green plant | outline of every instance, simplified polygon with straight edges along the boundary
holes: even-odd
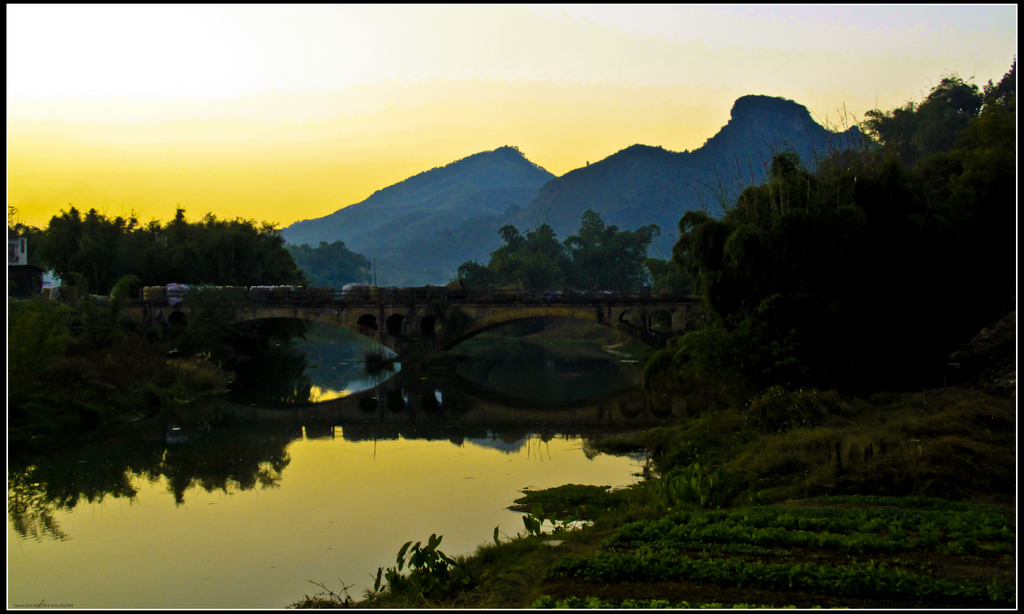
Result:
[[[702,508],[721,508],[725,491],[724,483],[725,479],[723,472],[719,469],[714,470],[695,462],[688,466],[671,472],[652,482],[651,493],[656,507],[672,509],[681,505],[695,505]]]
[[[542,506],[538,504],[534,504],[531,512],[523,517],[524,524],[528,535],[541,535],[543,531],[542,529],[545,518]]]
[[[725,511],[682,511],[655,519],[623,524],[604,542],[605,546],[617,549],[642,545],[682,550],[714,544],[777,547],[825,548],[849,552],[881,552],[936,551],[954,555],[983,550],[1000,553],[1013,542],[1014,536],[1002,516],[993,510],[984,508],[963,512],[905,510],[897,508],[867,509],[849,509],[822,507],[765,506]]]
[[[472,580],[462,565],[437,548],[444,537],[431,534],[426,545],[418,541],[414,544],[410,541],[405,543],[400,549],[396,558],[396,567],[378,568],[373,588],[367,595],[372,600],[385,589],[393,594],[409,590],[422,597],[443,592],[450,589],[467,586]],[[409,570],[408,576],[401,574],[406,566]]]

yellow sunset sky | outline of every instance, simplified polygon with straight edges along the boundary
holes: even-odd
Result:
[[[872,108],[888,109],[923,98],[942,76],[955,73],[980,85],[1001,79],[1016,55],[1016,5],[921,6],[705,5],[160,5],[7,5],[7,202],[17,210],[15,221],[41,227],[69,204],[111,216],[136,214],[142,222],[171,219],[179,203],[192,221],[206,214],[273,222],[281,228],[299,220],[324,216],[410,176],[481,151],[513,144],[534,162],[558,176],[639,142],[678,151],[698,148],[726,123],[734,99],[747,94],[782,96],[802,103],[820,123],[846,128]]]

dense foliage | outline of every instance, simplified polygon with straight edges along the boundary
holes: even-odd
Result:
[[[184,209],[178,208],[174,220],[164,225],[154,220],[143,226],[135,216],[109,218],[93,209],[83,215],[73,206],[50,219],[48,227],[43,230],[21,227],[15,229],[29,240],[29,255],[33,263],[52,270],[67,283],[75,272],[80,274],[90,292],[106,295],[123,275],[134,275],[145,285],[180,283],[247,286],[303,283],[303,275],[284,246],[280,233],[272,224],[236,219],[231,221],[219,220],[211,212],[195,224],[186,221]]]
[[[768,181],[746,189],[720,220],[700,211],[687,212],[680,221],[681,237],[673,250],[673,261],[694,279],[712,324],[687,336],[678,350],[676,362],[696,374],[731,372],[756,390],[773,384],[870,389],[940,383],[948,353],[1015,305],[1015,63],[999,84],[986,86],[984,92],[954,76],[943,79],[921,104],[867,115],[866,132],[879,146],[837,154],[820,162],[815,172],[808,172],[794,152],[780,152],[772,159]]]
[[[80,435],[105,424],[130,421],[157,411],[166,404],[189,397],[197,391],[221,388],[228,382],[226,374],[192,365],[179,369],[167,360],[169,345],[149,342],[126,326],[121,319],[121,311],[133,278],[127,276],[116,285],[109,300],[101,304],[83,299],[67,305],[37,297],[29,300],[10,299],[9,304],[8,335],[9,343],[8,381],[8,442],[14,444],[55,436]]]
[[[131,288],[139,282],[134,276],[125,276],[114,286],[109,297],[66,297],[61,303],[42,297],[9,300],[8,337],[8,442],[12,444],[51,443],[66,437],[79,437],[112,425],[126,424],[191,401],[200,394],[224,392],[232,382],[259,393],[266,403],[308,401],[311,387],[304,356],[293,349],[291,339],[304,334],[307,325],[299,320],[275,319],[237,323],[238,304],[228,294],[193,291],[184,300],[191,313],[187,321],[148,326],[125,317],[124,312]],[[82,287],[86,282],[76,279],[75,286]]]
[[[489,263],[485,266],[474,261],[463,263],[458,270],[458,278],[471,286],[488,288],[512,286],[531,291],[542,291],[566,288],[585,290],[636,292],[649,283],[648,271],[645,267],[647,248],[660,231],[656,225],[645,226],[633,231],[620,231],[617,226],[606,226],[599,215],[591,209],[583,213],[579,232],[560,243],[550,225],[544,224],[524,235],[513,225],[503,226],[499,232],[505,244],[492,253]]]
[[[308,245],[289,246],[288,249],[298,266],[312,285],[320,287],[340,288],[349,283],[371,283],[371,263],[365,256],[350,251],[341,240],[329,244],[322,241],[316,249]]]

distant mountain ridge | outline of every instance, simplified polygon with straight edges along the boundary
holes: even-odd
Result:
[[[475,259],[486,264],[490,253],[502,245],[497,229],[511,223],[524,232],[547,222],[561,240],[578,231],[582,212],[593,208],[606,223],[628,231],[652,223],[660,226],[662,234],[649,251],[652,256],[667,258],[678,235],[678,221],[687,210],[706,209],[715,215],[721,206],[730,206],[746,186],[762,182],[773,154],[786,150],[794,150],[809,169],[831,151],[848,149],[860,145],[862,136],[856,126],[838,134],[815,122],[806,107],[787,99],[750,94],[735,101],[729,122],[695,151],[675,152],[647,145],[632,145],[602,160],[557,177],[526,159],[516,147],[505,147],[473,155],[417,175],[374,193],[367,199],[319,219],[299,221],[281,231],[286,241],[293,244],[344,241],[349,249],[375,260],[381,285],[415,285],[447,283],[462,262]]]
[[[721,213],[721,206],[731,206],[744,188],[766,180],[766,169],[775,153],[794,150],[808,169],[815,169],[817,161],[834,149],[843,150],[861,144],[861,132],[855,127],[841,133],[834,133],[814,121],[806,107],[787,99],[757,95],[740,97],[734,104],[729,122],[699,148],[692,151],[676,152],[644,145],[633,145],[591,165],[574,170],[544,185],[538,196],[516,219],[521,223],[534,220],[550,224],[561,238],[576,232],[583,212],[590,208],[600,213],[605,223],[628,231],[653,222],[661,227],[661,237],[652,246],[650,255],[667,258],[678,235],[678,221],[686,211],[703,208],[714,214]]]
[[[457,224],[467,218],[504,212],[511,206],[523,206],[535,196],[538,188],[555,176],[527,159],[515,147],[505,146],[492,151],[477,153],[444,166],[420,173],[376,192],[362,202],[345,207],[327,216],[296,222],[281,231],[287,242],[294,244],[307,243],[314,247],[322,241],[344,240],[349,249],[361,253],[366,249],[399,245],[415,236],[424,228],[440,228],[447,224]]]

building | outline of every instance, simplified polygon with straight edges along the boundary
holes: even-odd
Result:
[[[19,237],[14,230],[8,228],[8,295],[16,297],[27,297],[36,296],[41,293],[43,285],[43,269],[37,266],[28,263],[28,257],[27,238]]]

